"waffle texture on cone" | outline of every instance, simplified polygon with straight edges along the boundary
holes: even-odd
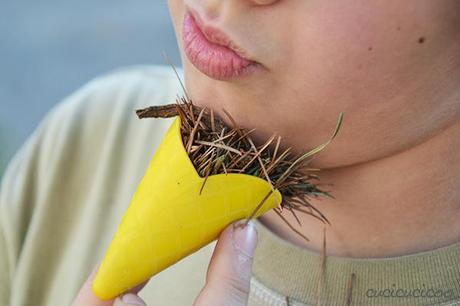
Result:
[[[106,253],[93,282],[93,292],[103,300],[111,299],[146,280],[213,241],[227,225],[239,219],[247,218],[271,190],[270,184],[263,179],[255,176],[235,173],[210,175],[200,195],[199,191],[205,179],[199,176],[184,147],[180,130],[181,124],[180,117],[176,117],[154,155],[143,178],[140,183]],[[280,204],[283,196],[276,190],[267,199],[255,215],[257,217]]]

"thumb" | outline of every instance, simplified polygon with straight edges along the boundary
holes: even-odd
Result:
[[[241,220],[230,225],[221,233],[213,253],[206,277],[206,284],[195,301],[194,306],[213,305],[225,305],[242,306],[247,304],[249,294],[253,255],[257,242],[257,233],[253,221],[249,221],[248,226],[242,227],[246,220]]]

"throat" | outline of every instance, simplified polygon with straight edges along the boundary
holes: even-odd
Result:
[[[309,199],[310,203],[323,213],[332,224],[329,226],[310,216],[297,212],[296,214],[303,226],[300,226],[290,211],[284,208],[282,214],[290,224],[311,240],[308,242],[294,232],[274,211],[270,211],[259,218],[260,222],[275,234],[285,240],[304,248],[320,253],[323,245],[323,230],[326,225],[327,255],[344,257],[367,258],[391,257],[418,253],[435,249],[460,242],[460,191],[458,187],[460,183],[460,135],[456,133],[445,133],[409,150],[379,160],[348,167],[324,170],[319,173],[322,182],[335,184],[329,189],[335,200],[327,197]]]

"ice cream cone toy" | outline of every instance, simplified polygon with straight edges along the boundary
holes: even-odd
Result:
[[[149,164],[148,168],[135,193],[99,268],[93,283],[93,290],[98,297],[104,300],[111,299],[141,283],[216,239],[225,227],[236,220],[256,218],[274,207],[278,215],[286,221],[281,214],[280,208],[287,207],[291,212],[297,210],[308,214],[328,223],[324,215],[310,204],[304,196],[323,194],[333,197],[328,192],[321,190],[308,180],[319,179],[314,172],[320,169],[309,169],[313,173],[306,174],[305,161],[323,149],[336,135],[342,122],[343,113],[340,115],[336,130],[328,142],[296,158],[291,158],[289,148],[281,152],[280,139],[274,136],[258,148],[250,138],[250,132],[238,127],[230,116],[234,127],[228,127],[211,110],[196,107],[189,99],[182,98],[175,104],[149,108],[137,111],[138,117],[176,117]],[[303,234],[291,227],[295,231],[307,239]]]

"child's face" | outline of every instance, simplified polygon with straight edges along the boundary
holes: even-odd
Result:
[[[233,115],[243,126],[260,130],[258,136],[268,137],[275,131],[282,135],[286,142],[300,150],[311,149],[328,139],[334,129],[340,111],[345,113],[343,126],[337,138],[316,160],[313,165],[324,167],[342,166],[378,158],[397,152],[426,139],[432,133],[452,122],[459,112],[458,99],[455,104],[447,89],[460,88],[460,78],[456,74],[460,69],[460,0],[343,0],[339,1],[301,0],[169,0],[170,10],[176,32],[185,74],[186,87],[191,98],[197,105],[209,105],[218,111],[223,107]],[[200,15],[204,22],[220,29],[263,67],[252,74],[231,80],[220,80],[210,77],[195,67],[184,52],[182,37],[184,16],[188,7]]]

